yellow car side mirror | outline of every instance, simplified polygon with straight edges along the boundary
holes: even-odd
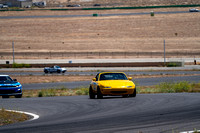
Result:
[[[92,81],[96,81],[96,78],[93,78]]]
[[[128,80],[132,80],[132,77],[128,77]]]

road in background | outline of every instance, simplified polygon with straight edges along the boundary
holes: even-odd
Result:
[[[34,18],[64,18],[79,17],[93,17],[93,14],[87,14],[85,15],[52,15],[36,16],[0,16],[0,19],[19,19]],[[141,12],[139,13],[126,13],[110,14],[98,14],[98,16],[106,17],[109,16],[120,16],[135,15],[147,15],[149,14],[150,16],[151,12]],[[184,11],[170,11],[166,12],[154,12],[154,14],[171,14],[186,13],[192,13],[194,12]]]
[[[128,75],[133,77],[134,81],[135,82],[140,86],[148,86],[155,85],[159,84],[163,82],[176,82],[185,81],[199,83],[200,81],[200,65],[188,65],[190,66],[178,67],[131,67],[101,68],[83,68],[85,67],[79,68],[67,68],[68,72],[61,74],[53,73],[55,74],[44,74],[43,69],[44,68],[32,68],[12,69],[6,69],[4,68],[0,69],[0,74],[4,74],[12,76],[35,76],[33,75],[40,76],[50,76],[54,75],[61,76],[75,75],[88,76],[94,76],[98,73],[102,71],[123,71]],[[71,89],[83,87],[89,87],[89,85],[91,81],[76,81],[78,82],[74,82],[44,83],[24,84],[23,83],[23,88],[24,90],[37,89],[58,88],[67,88]],[[164,77],[150,78],[146,78],[134,79],[134,75],[181,75],[177,77]]]
[[[17,76],[54,76],[52,75],[59,76],[59,75],[61,76],[65,75],[66,76],[72,75],[79,76],[77,75],[84,76],[94,76],[100,72],[100,71],[93,72],[89,71],[88,72],[86,71],[73,72],[73,71],[62,73],[55,73],[49,74],[51,73],[46,74],[41,70],[41,71],[37,72],[39,71],[31,71],[33,72],[29,71],[28,72],[26,71],[0,71],[0,73],[4,75]],[[131,76],[138,75],[183,75],[183,76],[187,75],[191,75],[198,74],[200,75],[200,71],[195,70],[189,71],[191,70],[183,71],[185,70],[179,71],[162,71],[164,70],[156,71],[151,71],[153,70],[145,71],[129,71],[127,70],[123,72],[127,73],[126,74]],[[120,71],[124,71],[122,70],[117,70]]]

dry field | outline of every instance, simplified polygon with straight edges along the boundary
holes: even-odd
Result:
[[[8,52],[12,53],[12,40],[15,44],[15,53],[27,53],[21,56],[16,56],[16,58],[49,58],[47,53],[71,52],[125,52],[163,52],[163,40],[166,39],[166,52],[182,52],[182,54],[187,53],[200,53],[200,13],[184,13],[182,14],[155,14],[154,18],[149,15],[123,16],[101,17],[103,16],[95,17],[60,18],[40,18],[18,19],[1,19],[0,24],[0,59],[4,59],[13,58],[11,53],[9,57],[3,52]],[[91,14],[96,13],[100,14],[111,13],[121,13],[144,12],[150,12],[152,9],[140,10],[116,10],[94,11],[34,11],[12,12],[0,12],[0,16],[5,16],[50,15],[61,15],[84,14]],[[156,9],[153,11],[174,11],[181,10],[188,11],[189,8],[171,8],[169,9]],[[43,57],[39,55],[36,57],[29,54],[30,52],[35,53],[42,52],[47,54],[47,57]],[[74,56],[62,57],[57,56],[57,58],[75,58]],[[99,58],[99,56],[94,57],[78,57],[81,58]],[[168,53],[167,57],[171,57]]]
[[[74,4],[80,4],[82,6],[91,6],[97,3],[102,5],[103,6],[141,6],[158,5],[172,5],[191,4],[198,4],[200,3],[199,0],[46,0],[48,5],[57,5]],[[35,1],[41,1],[39,0],[32,0]]]
[[[107,6],[147,6],[164,5],[177,5],[196,4],[200,4],[200,1],[198,0],[44,0],[47,2],[47,6],[56,6],[61,5],[65,6],[71,4],[80,4],[82,8],[83,7],[87,6],[92,6],[97,3],[104,7]],[[40,0],[33,0],[33,2],[38,2],[42,0]],[[0,2],[3,2],[7,0],[5,0],[0,0]]]

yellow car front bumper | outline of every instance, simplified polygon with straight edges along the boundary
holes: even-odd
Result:
[[[133,94],[133,93],[135,89],[136,88],[102,88],[101,91],[102,94],[105,95],[122,95]]]

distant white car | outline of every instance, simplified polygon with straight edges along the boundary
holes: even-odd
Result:
[[[199,12],[199,10],[195,8],[191,8],[193,9],[189,9],[189,12]]]
[[[45,73],[55,73],[53,72],[60,73],[65,73],[67,70],[64,68],[62,68],[58,66],[54,66],[50,67],[45,67],[44,70]]]
[[[74,7],[80,7],[82,5],[74,5]]]
[[[0,8],[8,8],[8,5],[4,4],[0,4]]]

